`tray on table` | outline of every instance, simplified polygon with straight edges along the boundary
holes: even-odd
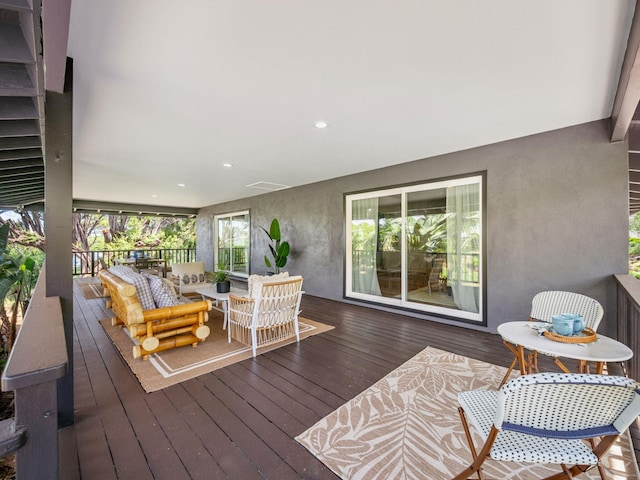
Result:
[[[554,341],[566,343],[590,343],[596,341],[597,337],[596,333],[592,328],[586,327],[582,332],[576,335],[571,336],[567,336],[561,335],[557,333],[552,330],[545,330],[543,333],[544,336]]]

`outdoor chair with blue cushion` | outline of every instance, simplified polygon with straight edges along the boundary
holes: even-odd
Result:
[[[595,332],[603,318],[604,310],[600,303],[592,298],[578,293],[563,291],[543,291],[533,297],[529,320],[532,321],[552,323],[552,316],[567,313],[582,315],[586,326]],[[537,358],[538,353],[546,354],[543,352],[534,352],[529,353],[527,365],[520,365],[521,373],[532,373],[538,371]],[[507,373],[503,379],[503,383],[508,379],[519,358],[516,346],[504,340],[505,344],[515,355]],[[564,371],[569,373],[567,367],[555,356],[553,361]],[[579,365],[579,373],[589,373],[582,371],[585,365]]]
[[[605,480],[607,476],[599,461],[618,438],[640,414],[639,383],[625,377],[590,374],[541,373],[522,376],[510,381],[499,390],[478,390],[459,393],[459,411],[473,460],[472,464],[453,479],[458,480],[466,479],[475,473],[482,479],[480,468],[487,458],[501,462],[509,461],[560,465],[563,471],[546,478],[572,478],[594,467],[598,467],[601,478]],[[469,423],[473,426],[485,442],[478,453],[472,439]]]

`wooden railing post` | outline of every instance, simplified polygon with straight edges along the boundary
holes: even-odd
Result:
[[[634,357],[628,361],[628,373],[631,378],[639,381],[640,371],[640,355],[638,355],[640,347],[640,280],[628,275],[614,275],[617,283],[617,340],[627,345],[634,353]]]
[[[7,427],[4,432],[0,432],[0,436],[14,437],[14,444],[19,447],[16,453],[16,473],[19,480],[42,479],[57,479],[59,474],[58,453],[57,381],[66,374],[68,359],[64,331],[60,297],[45,297],[45,272],[43,267],[23,322],[2,376],[2,391],[14,391],[15,399],[15,421],[3,425]],[[23,443],[16,435],[25,438]],[[5,453],[10,453],[7,448]]]

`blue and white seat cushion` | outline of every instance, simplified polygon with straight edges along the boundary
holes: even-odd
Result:
[[[598,465],[598,459],[588,444],[581,439],[618,434],[628,426],[623,413],[617,406],[639,401],[634,388],[638,386],[634,380],[623,377],[581,374],[546,373],[519,377],[504,385],[500,391],[471,391],[459,393],[459,402],[467,418],[486,440],[493,425],[500,431],[489,453],[493,460],[559,464]],[[537,387],[525,388],[533,385]]]

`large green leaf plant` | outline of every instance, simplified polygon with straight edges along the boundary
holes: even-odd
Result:
[[[36,262],[32,257],[9,251],[8,237],[9,233],[9,225],[0,225],[0,302],[4,334],[3,339],[3,350],[7,355],[14,343],[17,329],[18,310],[22,310],[24,316],[31,294],[32,281],[36,267]]]
[[[281,240],[280,226],[277,219],[273,219],[271,223],[270,228],[268,231],[263,227],[261,227],[270,239],[269,249],[272,259],[267,255],[264,256],[265,265],[269,268],[273,268],[274,273],[278,274],[282,268],[286,265],[288,256],[290,252],[290,246],[288,242]]]

